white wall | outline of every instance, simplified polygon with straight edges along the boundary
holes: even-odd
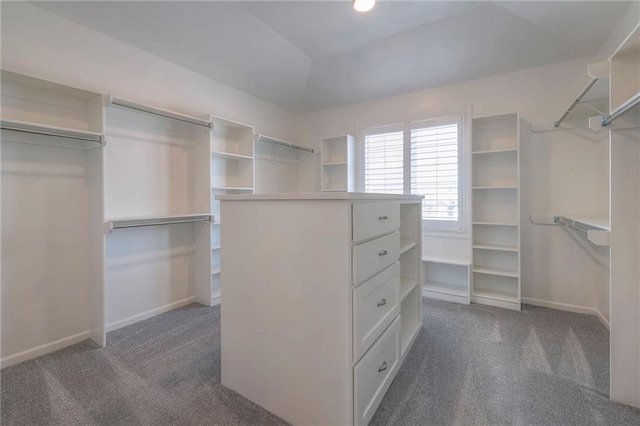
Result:
[[[288,140],[296,135],[295,114],[195,73],[29,4],[21,2],[2,2],[1,54],[2,68],[101,93],[106,93],[197,116],[210,113],[255,126],[256,131]],[[53,245],[46,247],[32,247],[34,259],[45,259],[34,264],[30,274],[55,272],[62,277],[55,282],[72,281],[74,286],[62,288],[47,286],[45,280],[16,275],[5,267],[2,285],[2,358],[22,351],[29,351],[40,345],[49,345],[55,340],[84,334],[88,329],[87,287],[76,284],[86,282],[86,274],[82,268],[73,268],[73,273],[83,276],[65,277],[65,264],[60,257],[87,265],[86,250],[75,246],[67,253]],[[75,166],[86,155],[82,152],[60,153],[50,148],[16,147],[3,144],[3,164],[19,163],[21,152],[35,150],[20,170],[32,170],[39,161],[52,162],[58,174],[72,173],[68,179],[74,186],[73,173],[85,173]],[[160,297],[150,300],[148,292],[129,293],[125,305],[106,310],[107,322],[115,322],[142,310],[149,310],[192,294],[192,279],[176,286],[175,281],[157,291]],[[58,202],[71,203],[77,199],[68,199],[70,192],[85,202],[76,209],[84,217],[83,209],[87,209],[87,187],[80,180],[77,189],[62,179],[52,180],[46,185],[34,188],[29,194],[37,203],[46,193],[48,201],[57,194],[62,194]],[[270,167],[258,166],[257,189],[266,187],[261,181],[272,182],[266,188],[281,187],[287,189],[297,188],[297,166],[268,163]],[[15,189],[16,176],[3,179],[3,229],[7,238],[15,208],[7,210],[7,197],[14,195],[4,193],[5,188]],[[87,227],[81,222],[44,229],[52,242],[64,242],[69,228],[78,230]],[[107,260],[108,280],[118,280],[123,267],[116,256]],[[179,241],[170,248],[163,245],[156,251],[162,255],[179,256],[184,247]],[[120,252],[128,248],[117,237],[108,244],[108,253]],[[165,276],[170,281],[171,273],[182,276],[188,273],[186,263],[178,269],[172,266]],[[155,234],[140,241],[138,245],[151,251],[148,244],[163,237]],[[34,203],[33,220],[46,212]],[[35,287],[23,286],[25,280],[39,284]],[[47,249],[51,253],[37,257],[37,252]],[[107,298],[114,299],[113,292],[108,292]],[[108,213],[115,206],[106,205]],[[74,238],[75,243],[86,238]],[[9,257],[3,252],[5,262]],[[266,176],[260,177],[261,169]]]
[[[550,128],[589,80],[586,74],[587,65],[598,60],[583,59],[463,83],[384,99],[305,114],[300,121],[301,142],[318,149],[322,136],[350,133],[356,135],[359,128],[367,124],[392,122],[398,119],[427,115],[471,105],[474,118],[511,112],[519,112],[524,128],[521,142],[522,170],[522,296],[527,298],[573,305],[598,310],[608,317],[608,284],[607,273],[608,251],[594,248],[580,237],[574,238],[559,226],[535,226],[528,221],[531,213],[549,215],[575,213],[605,216],[608,212],[608,164],[606,135],[596,136],[584,131],[564,131],[533,133],[529,130],[529,122],[537,128]],[[469,239],[469,235],[462,239],[441,239],[425,238],[422,249],[427,253],[434,251],[470,260]],[[304,178],[300,186],[303,191],[319,190],[319,165],[316,158],[301,166]]]

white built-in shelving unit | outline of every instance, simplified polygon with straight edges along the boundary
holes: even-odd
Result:
[[[352,192],[355,188],[354,165],[354,140],[352,135],[344,135],[342,136],[329,137],[321,139],[321,190],[324,192]]]
[[[211,210],[215,220],[211,227],[211,253],[212,299],[214,304],[220,303],[221,281],[222,275],[220,233],[222,218],[220,212],[220,202],[214,198],[219,195],[232,194],[249,194],[254,193],[255,184],[254,179],[255,168],[254,157],[254,131],[253,127],[225,119],[213,117],[213,128],[211,134],[211,183],[212,189]]]
[[[519,120],[517,113],[473,119],[472,152],[472,171],[473,201],[472,206],[473,224],[472,301],[480,303],[512,309],[520,310],[521,293],[520,288],[520,249],[519,130]]]
[[[2,258],[2,367],[14,364],[87,338],[88,317],[102,314],[88,309],[87,299],[95,300],[102,286],[103,154],[105,124],[104,95],[2,69],[1,124],[2,155],[0,168],[2,175],[2,214],[3,226],[1,244]],[[98,335],[92,331],[90,337],[99,342]]]

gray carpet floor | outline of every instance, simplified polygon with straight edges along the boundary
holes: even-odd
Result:
[[[372,420],[371,425],[517,424],[524,425],[589,424],[640,425],[640,410],[608,401],[608,332],[594,317],[529,306],[517,312],[476,305],[467,306],[424,300],[424,326],[406,360]],[[204,424],[238,425],[251,424],[285,424],[283,420],[220,385],[220,309],[194,304],[109,333],[107,349],[87,341],[37,359],[4,369],[0,374],[1,396],[0,422],[4,425],[73,424],[125,425]]]

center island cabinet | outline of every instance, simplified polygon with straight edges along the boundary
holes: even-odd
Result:
[[[422,327],[421,262],[421,196],[345,193],[221,195],[221,216],[222,384],[294,425],[366,425],[371,419]]]

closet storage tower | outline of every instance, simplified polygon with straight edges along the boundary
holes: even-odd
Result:
[[[211,163],[211,179],[212,187],[211,210],[215,220],[211,225],[211,251],[212,299],[213,303],[219,303],[222,271],[221,258],[221,226],[222,222],[220,202],[214,198],[219,195],[230,194],[253,194],[255,189],[254,176],[254,131],[253,127],[220,118],[213,117]]]
[[[368,424],[422,326],[421,264],[421,196],[337,193],[230,195],[222,196],[224,263],[222,326],[222,384],[232,389],[293,424]]]
[[[329,137],[321,139],[321,188],[322,192],[351,192],[355,190],[354,159],[354,140],[352,135],[345,135],[343,136]]]
[[[504,115],[472,119],[472,207],[473,227],[472,246],[473,250],[472,283],[472,301],[489,305],[511,309],[520,310],[521,297],[520,280],[520,188],[519,121],[517,113]]]

